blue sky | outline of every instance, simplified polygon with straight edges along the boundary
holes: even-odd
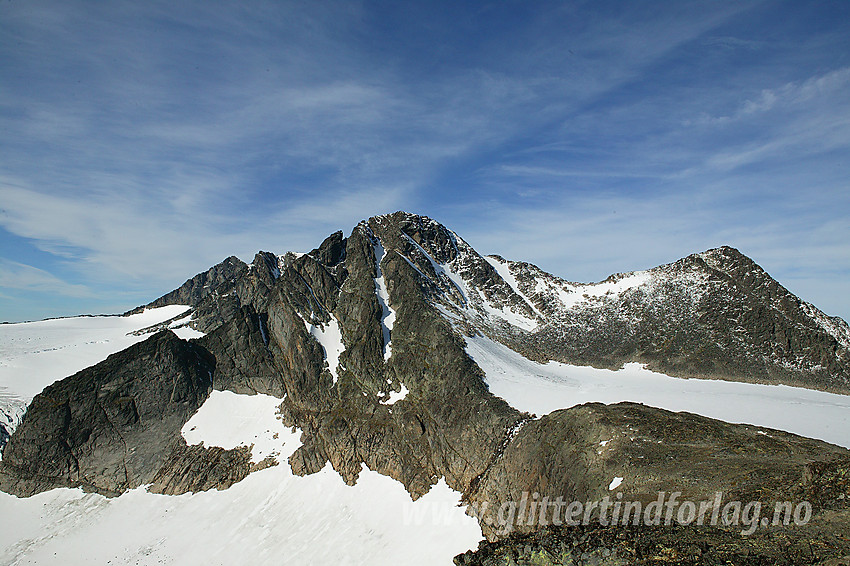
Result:
[[[827,312],[850,319],[850,2],[603,2],[137,2],[14,0],[0,3],[0,320],[21,320],[82,313],[120,312],[155,298],[231,254],[250,262],[255,251],[308,250],[337,228],[348,232],[361,218],[402,209],[432,216],[458,232],[481,252],[525,260],[573,281],[597,281],[614,272],[647,268],[723,244],[739,247],[791,290]]]

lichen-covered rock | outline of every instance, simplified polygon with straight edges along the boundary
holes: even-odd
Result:
[[[782,528],[760,531],[746,537],[735,531],[705,526],[593,526],[548,527],[529,534],[515,535],[496,542],[482,542],[477,549],[455,557],[454,563],[459,566],[724,566],[780,566],[828,565],[837,566],[850,563],[850,541],[816,525],[806,527]]]
[[[485,535],[494,540],[510,532],[531,532],[546,524],[540,520],[514,521],[507,526],[498,511],[508,502],[518,502],[536,493],[536,500],[593,502],[616,496],[624,501],[639,502],[644,507],[657,499],[659,492],[677,492],[680,500],[709,501],[720,491],[725,501],[763,501],[766,507],[777,501],[809,501],[816,513],[833,510],[850,510],[850,479],[841,479],[850,469],[850,451],[827,443],[761,427],[732,424],[688,413],[676,413],[633,403],[604,404],[592,403],[554,412],[524,424],[468,497],[480,507],[487,501],[486,511],[480,518]],[[611,488],[613,478],[621,479],[614,492]]]

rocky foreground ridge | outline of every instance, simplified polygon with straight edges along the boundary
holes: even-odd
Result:
[[[192,325],[206,336],[186,342],[164,328],[150,328],[151,338],[51,386],[34,399],[2,454],[0,489],[23,497],[59,486],[78,486],[111,496],[141,485],[166,494],[227,487],[256,469],[245,450],[186,447],[179,430],[213,389],[284,396],[280,411],[285,424],[302,430],[302,445],[287,463],[300,475],[318,472],[328,461],[348,483],[354,483],[363,465],[400,481],[414,498],[422,495],[442,477],[478,509],[484,534],[493,541],[505,541],[496,509],[528,492],[591,502],[610,494],[611,477],[629,477],[620,490],[630,500],[650,502],[659,490],[677,490],[692,500],[709,499],[718,490],[730,497],[771,501],[806,498],[814,485],[837,484],[816,501],[808,536],[848,536],[850,486],[836,474],[850,464],[850,450],[791,434],[634,404],[587,404],[539,416],[519,412],[488,391],[483,372],[465,352],[464,337],[482,333],[535,360],[612,367],[634,361],[675,376],[780,383],[844,393],[850,392],[850,329],[844,321],[826,315],[787,291],[751,260],[732,248],[718,248],[643,272],[620,274],[590,286],[568,282],[526,263],[481,256],[457,235],[429,218],[400,212],[363,221],[346,237],[338,231],[308,254],[259,252],[250,265],[231,257],[146,306],[186,304],[193,308]],[[511,537],[537,532],[539,525],[517,524]],[[850,553],[846,544],[830,554]]]

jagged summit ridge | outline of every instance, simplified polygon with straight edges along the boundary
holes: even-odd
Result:
[[[615,274],[600,282],[588,284],[571,282],[548,273],[530,263],[480,255],[462,237],[431,218],[401,211],[361,221],[353,230],[371,243],[376,296],[382,316],[382,349],[389,358],[389,330],[385,324],[393,305],[392,289],[381,287],[381,264],[394,256],[405,262],[401,269],[410,270],[431,304],[461,332],[481,332],[540,362],[550,360],[614,368],[628,362],[640,362],[671,375],[780,383],[830,390],[846,390],[850,382],[846,365],[850,358],[850,327],[840,318],[827,316],[812,305],[794,296],[739,250],[726,246],[690,255],[675,262],[642,271]],[[264,310],[262,295],[287,271],[309,291],[300,314],[308,322],[324,326],[345,283],[348,240],[340,230],[329,237],[317,248],[305,254],[259,252],[249,267],[232,257],[149,305],[153,307],[181,300],[195,306],[197,328],[207,331],[215,327],[240,305],[253,302],[258,310]],[[308,281],[319,276],[318,294]]]

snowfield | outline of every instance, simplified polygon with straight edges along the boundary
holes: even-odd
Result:
[[[174,305],[151,309],[129,316],[86,316],[0,325],[0,422],[10,434],[18,426],[30,401],[47,386],[97,363],[137,342],[145,340],[150,334],[133,335],[133,332],[164,322],[189,310],[189,306]],[[186,326],[175,328],[190,321],[191,316],[172,322],[169,327],[179,336],[185,339],[204,335]]]
[[[460,496],[441,481],[415,503],[399,482],[364,468],[356,485],[348,487],[329,465],[316,474],[301,478],[292,474],[286,460],[300,444],[300,433],[284,427],[274,414],[281,400],[262,395],[248,396],[215,391],[182,430],[188,442],[228,448],[254,443],[254,460],[274,453],[281,464],[252,474],[227,490],[170,496],[156,495],[139,488],[112,499],[74,489],[56,489],[23,500],[0,492],[0,565],[64,564],[174,565],[193,566],[249,564],[326,565],[418,565],[451,564],[453,556],[475,547],[483,535],[476,521],[457,506]]]
[[[541,364],[532,361],[501,344],[482,336],[466,337],[466,351],[484,371],[490,391],[518,409],[541,416],[555,410],[589,402],[613,403],[630,401],[674,411],[685,411],[733,423],[743,423],[782,430],[850,448],[850,396],[834,394],[782,385],[765,385],[713,380],[675,378],[645,369],[641,364],[631,363],[616,371],[552,362]]]
[[[292,440],[290,433],[286,431],[286,438],[280,437],[282,424],[276,419],[277,409],[283,400],[267,395],[241,395],[228,391],[212,391],[207,400],[182,428],[181,433],[188,445],[202,444],[207,447],[216,446],[229,450],[241,446],[252,446],[252,462],[258,462],[269,456],[279,458],[282,450],[294,444],[296,448],[299,444],[296,437]]]
[[[179,305],[148,309],[141,313],[125,317],[119,316],[100,316],[63,318],[32,322],[0,325],[0,388],[5,388],[7,393],[29,401],[49,384],[89,367],[126,348],[149,337],[149,333],[137,336],[133,332],[166,321],[187,311],[190,307]],[[178,329],[178,335],[185,330],[197,333],[191,329]]]
[[[383,347],[384,359],[388,361],[392,353],[391,334],[396,317],[396,313],[394,309],[390,307],[390,298],[387,286],[381,267],[381,263],[384,259],[387,253],[382,245],[379,243],[374,245],[374,252],[376,259],[376,275],[375,282],[376,294],[379,304],[382,309],[381,321],[384,345]]]

